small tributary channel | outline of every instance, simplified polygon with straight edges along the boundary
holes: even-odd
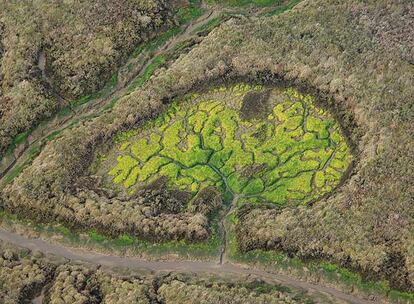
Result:
[[[220,257],[219,264],[221,265],[226,263],[227,262],[227,258],[229,245],[229,238],[231,226],[231,223],[229,222],[229,218],[232,213],[236,211],[237,205],[238,200],[243,196],[239,194],[235,194],[237,195],[233,195],[233,200],[232,198],[231,204],[227,210],[227,211],[223,216],[220,221],[220,226],[222,231],[223,237],[223,243],[222,248],[220,253]]]
[[[229,217],[232,213],[236,211],[238,200],[244,196],[241,194],[235,194],[231,189],[228,183],[227,179],[218,168],[211,164],[208,164],[221,178],[226,188],[226,193],[230,194],[231,198],[226,201],[225,202],[225,209],[221,216],[220,223],[220,228],[222,233],[223,243],[222,247],[220,252],[219,265],[224,265],[227,261],[227,257],[229,245],[229,239],[231,224],[229,221]],[[226,203],[231,200],[231,204],[226,204]]]

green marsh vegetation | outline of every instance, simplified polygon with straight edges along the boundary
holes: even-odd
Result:
[[[191,214],[197,209],[195,201],[208,189],[215,189],[221,196],[225,205],[215,205],[217,210],[208,216],[212,229],[210,235],[201,242],[183,241],[154,242],[133,236],[133,246],[142,250],[146,248],[158,252],[200,252],[199,247],[215,256],[223,243],[219,221],[223,216],[224,209],[237,202],[236,208],[246,203],[255,204],[271,203],[280,207],[307,204],[332,191],[339,183],[352,159],[349,148],[337,122],[329,113],[315,105],[314,98],[290,88],[267,88],[262,86],[241,83],[232,86],[215,88],[207,92],[191,94],[172,102],[160,116],[145,123],[142,127],[119,133],[114,139],[114,145],[97,152],[90,174],[103,177],[105,187],[132,198],[162,180],[169,192],[186,193],[180,214]],[[95,231],[90,234],[92,241],[119,248],[114,242]],[[233,213],[230,223],[234,225],[239,218]]]
[[[176,14],[179,24],[182,25],[190,22],[195,19],[196,19],[202,15],[205,11],[201,6],[201,0],[189,0],[189,5],[186,7],[181,7],[177,10],[175,14]]]
[[[142,128],[119,135],[116,140],[116,152],[106,161],[113,162],[116,155],[116,165],[108,172],[114,183],[131,190],[149,184],[162,177],[167,177],[169,187],[196,194],[203,189],[211,187],[242,196],[238,203],[248,202],[255,203],[270,202],[282,206],[292,204],[305,204],[317,199],[337,186],[351,161],[350,150],[337,122],[325,111],[316,107],[312,97],[303,95],[292,89],[278,90],[269,90],[262,87],[239,84],[229,88],[218,88],[204,95],[194,94],[181,103],[174,102],[165,114],[150,122]]]
[[[209,4],[215,4],[226,5],[234,7],[243,7],[251,5],[252,6],[263,7],[276,6],[280,6],[285,5],[285,4],[290,1],[280,0],[223,0],[207,0],[206,2]],[[297,2],[301,1],[299,0],[300,1],[295,1]]]
[[[261,6],[265,6],[278,5],[282,2],[284,1],[280,0],[226,0],[222,1],[216,0],[207,0],[206,2],[210,4],[225,4],[231,6],[245,6],[250,5]]]

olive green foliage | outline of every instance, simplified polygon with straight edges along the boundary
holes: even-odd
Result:
[[[186,7],[182,7],[178,9],[176,13],[178,20],[180,24],[184,24],[189,22],[192,20],[197,18],[202,15],[204,11],[201,7],[201,0],[189,0],[189,5]]]
[[[77,265],[64,265],[56,268],[56,276],[47,291],[45,297],[45,303],[80,303],[98,303],[117,304],[128,303],[149,304],[155,296],[154,290],[151,285],[151,280],[142,279],[131,276],[127,278],[121,278],[114,274],[97,271],[92,267]]]
[[[169,17],[169,6],[163,1],[154,0],[148,1],[127,1],[108,2],[98,1],[92,5],[88,3],[77,5],[76,9],[83,13],[73,13],[73,4],[65,4],[58,6],[46,5],[40,8],[48,12],[50,34],[45,33],[46,39],[53,40],[51,47],[45,50],[49,57],[51,77],[55,88],[69,98],[80,98],[86,94],[95,92],[103,86],[111,77],[119,65],[137,45],[146,42],[153,34],[152,30],[161,30],[161,27],[168,28],[172,23]],[[67,19],[66,26],[61,28],[54,26],[54,22]],[[78,39],[73,39],[74,35]]]
[[[40,153],[41,149],[40,145],[33,145],[28,152],[28,156],[26,160],[21,164],[12,169],[8,174],[5,179],[5,183],[7,184],[12,182],[26,167],[30,165],[35,157]]]
[[[165,58],[161,55],[154,57],[151,63],[146,67],[142,75],[136,79],[132,82],[128,89],[128,92],[132,92],[137,89],[143,86],[149,79],[153,74],[156,69],[157,69],[164,64],[165,64]]]
[[[181,303],[196,304],[200,303],[219,304],[223,303],[244,304],[266,303],[271,304],[299,303],[308,304],[314,303],[310,298],[290,291],[289,288],[278,286],[271,286],[261,282],[253,281],[242,284],[212,280],[205,282],[189,281],[177,276],[177,278],[168,278],[164,284],[158,289],[159,297],[165,303]]]
[[[343,174],[348,168],[351,158],[349,149],[338,124],[328,113],[316,107],[311,96],[305,96],[292,89],[287,89],[282,93],[271,94],[269,102],[272,110],[265,119],[257,118],[250,121],[241,118],[240,113],[243,102],[249,92],[255,91],[264,93],[262,87],[239,84],[229,88],[222,87],[203,95],[194,94],[182,103],[173,103],[167,112],[141,129],[129,133],[130,135],[139,134],[126,140],[127,136],[121,134],[118,138],[117,148],[120,150],[116,166],[108,173],[113,177],[116,184],[122,183],[126,188],[151,183],[161,177],[167,177],[171,188],[175,187],[196,194],[201,190],[209,186],[243,196],[243,200],[258,202],[268,201],[282,205],[290,203],[307,203],[332,190],[339,182]],[[253,108],[248,111],[267,111]]]
[[[273,10],[269,12],[264,14],[264,16],[272,16],[280,14],[291,9],[301,2],[303,0],[291,0],[283,4],[282,4]]]
[[[132,57],[136,57],[143,52],[149,52],[147,53],[153,52],[168,41],[168,40],[182,32],[182,29],[178,27],[171,29],[160,35],[155,38],[147,43],[141,45],[134,50],[132,54]]]
[[[97,295],[92,292],[94,281],[88,278],[94,273],[92,271],[81,266],[76,266],[72,267],[66,265],[59,268],[53,285],[48,291],[46,298],[46,303],[98,303]]]
[[[195,28],[193,32],[199,34],[208,33],[213,29],[218,26],[226,19],[226,15],[224,14],[220,16],[212,19],[206,23],[202,25]]]
[[[154,303],[153,299],[155,298],[155,290],[154,290],[150,280],[141,279],[136,277],[125,278],[121,278],[114,275],[108,274],[100,271],[96,273],[97,279],[103,298],[103,303],[112,304],[137,303],[138,304],[149,304]]]
[[[7,246],[2,242],[0,242],[0,303],[8,304],[21,303],[25,303],[26,300],[31,298],[37,290],[46,284],[52,272],[52,268],[45,263],[34,258],[26,257],[28,253],[27,251],[17,250],[19,249]]]

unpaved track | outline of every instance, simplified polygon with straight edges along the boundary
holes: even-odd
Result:
[[[207,273],[216,274],[250,275],[258,278],[270,284],[283,284],[307,290],[311,294],[316,292],[330,295],[336,299],[350,303],[361,304],[372,304],[373,302],[355,297],[330,287],[313,284],[293,278],[287,275],[271,273],[263,270],[250,268],[246,265],[240,265],[229,263],[221,264],[211,261],[149,261],[137,258],[108,255],[80,249],[72,249],[59,244],[53,244],[41,239],[30,239],[15,233],[10,232],[0,227],[0,239],[17,246],[27,248],[31,250],[63,257],[72,261],[81,261],[108,267],[119,267],[131,269],[145,269],[154,272],[168,272],[172,271],[177,272]]]

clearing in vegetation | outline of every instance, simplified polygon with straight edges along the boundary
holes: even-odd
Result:
[[[315,106],[313,97],[301,94],[293,89],[265,88],[259,85],[237,84],[230,88],[221,87],[202,94],[193,94],[182,101],[173,103],[163,115],[138,129],[120,134],[116,139],[115,147],[101,163],[101,168],[106,168],[115,185],[123,185],[130,193],[163,177],[168,179],[167,187],[189,192],[196,196],[201,190],[211,186],[231,195],[238,195],[240,204],[247,201],[255,203],[270,202],[280,205],[306,204],[333,190],[339,183],[351,162],[350,150],[338,124],[332,116],[324,110]],[[116,166],[109,167],[116,161]],[[105,169],[100,169],[102,175]]]

